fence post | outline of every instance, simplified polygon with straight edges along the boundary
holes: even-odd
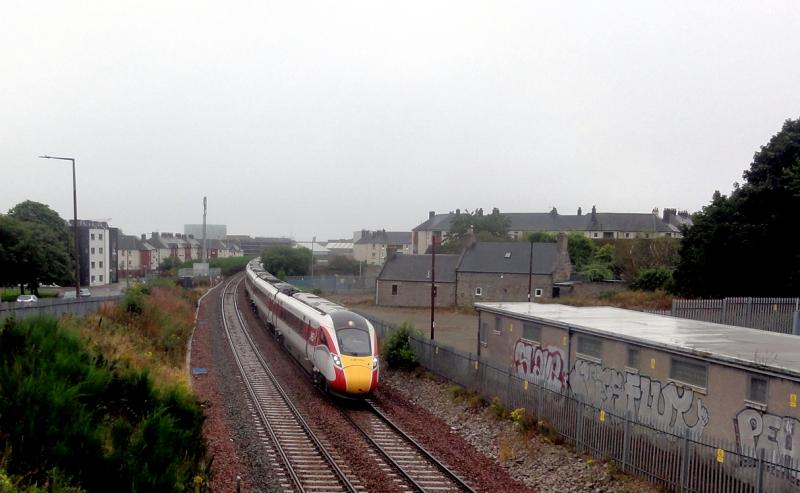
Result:
[[[794,312],[793,319],[793,323],[792,334],[796,335],[800,335],[800,310],[796,309]]]
[[[727,298],[723,298],[722,303],[722,311],[720,323],[725,324],[727,324]]]
[[[746,313],[746,327],[752,328],[752,312],[753,298],[748,296],[747,300]]]
[[[763,483],[764,461],[764,449],[761,447],[758,451],[758,462],[756,484],[756,493],[763,493]]]
[[[543,403],[542,401],[545,395],[546,395],[544,389],[543,389],[537,385],[534,385],[534,390],[537,396],[537,421],[541,422],[544,421],[542,414]]]
[[[682,441],[681,469],[680,476],[680,491],[687,491],[689,482],[688,473],[689,451],[689,434],[688,429],[684,435]]]
[[[630,448],[630,439],[631,441],[630,432],[630,411],[626,411],[624,414],[623,444],[622,460],[621,469],[623,472],[627,472],[627,465],[629,460]]]
[[[582,436],[583,420],[583,406],[582,401],[579,396],[575,401],[577,405],[576,420],[577,420],[576,425],[576,452],[580,454],[580,445]]]
[[[676,309],[676,300],[677,299],[673,298],[670,311],[670,316],[677,316],[675,315]]]

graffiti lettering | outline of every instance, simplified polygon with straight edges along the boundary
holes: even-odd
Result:
[[[792,417],[783,417],[771,414],[763,413],[751,408],[745,408],[736,415],[734,422],[737,444],[739,451],[742,455],[756,459],[759,449],[764,449],[764,459],[769,462],[791,468],[800,460],[800,421]],[[757,462],[754,461],[742,464],[755,466]],[[794,481],[800,479],[795,474]]]
[[[571,389],[589,403],[611,411],[621,416],[627,414],[638,421],[654,425],[678,435],[688,433],[696,438],[702,434],[709,421],[708,411],[700,398],[695,399],[695,393],[689,389],[677,387],[674,383],[664,383],[636,373],[623,372],[589,361],[578,359],[573,367],[569,377]]]
[[[555,346],[545,346],[535,345],[525,339],[519,339],[516,343],[514,353],[514,366],[517,376],[559,392],[566,386],[565,362],[566,358],[563,350]]]

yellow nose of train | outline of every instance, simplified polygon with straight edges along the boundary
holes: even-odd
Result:
[[[341,355],[341,359],[346,383],[346,392],[352,394],[362,394],[370,392],[373,379],[373,356],[358,357]]]

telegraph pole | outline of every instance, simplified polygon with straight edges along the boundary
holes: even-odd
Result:
[[[434,341],[435,329],[435,300],[436,296],[435,275],[435,256],[436,240],[436,236],[433,236],[432,247],[431,280],[431,310],[430,339]]]
[[[202,237],[202,243],[201,262],[206,262],[207,258],[206,241],[206,224],[207,202],[207,198],[205,195],[203,198],[203,214]]]

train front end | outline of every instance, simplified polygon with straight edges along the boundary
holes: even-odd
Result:
[[[330,392],[345,397],[364,397],[377,389],[379,377],[378,343],[376,333],[370,322],[360,315],[347,311],[341,311],[330,314],[337,343],[338,352],[333,352],[331,356],[335,376],[333,380],[328,382]]]

